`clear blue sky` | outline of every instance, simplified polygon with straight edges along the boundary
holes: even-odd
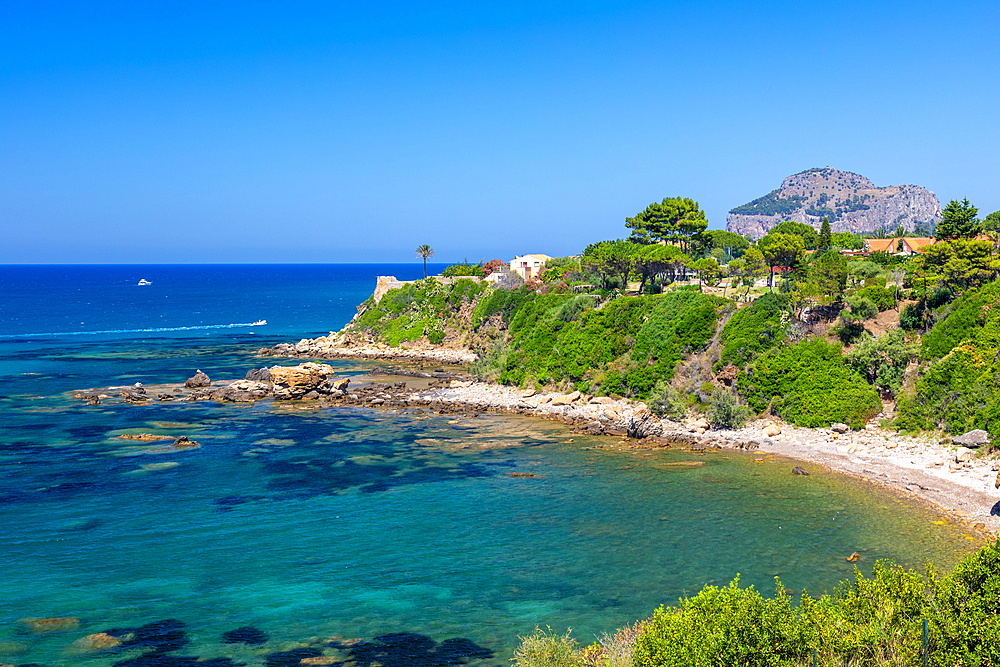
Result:
[[[984,215],[1000,207],[1000,2],[959,3],[905,2],[413,3],[91,3],[2,2],[0,13],[0,262],[222,262],[409,261],[417,244],[430,243],[439,261],[509,258],[515,253],[570,254],[597,240],[624,236],[623,218],[668,195],[699,200],[714,228],[724,227],[726,211],[776,188],[785,175],[824,165],[865,174],[878,185],[920,184],[943,200],[968,197]]]

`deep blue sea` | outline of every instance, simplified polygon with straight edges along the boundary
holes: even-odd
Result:
[[[214,379],[236,378],[270,361],[252,357],[258,348],[339,330],[373,289],[376,275],[419,278],[423,267],[410,265],[0,266],[0,636],[0,664],[208,666],[330,664],[351,660],[358,666],[507,665],[518,636],[538,625],[572,631],[584,644],[710,583],[723,585],[740,573],[742,582],[772,592],[776,575],[788,589],[821,593],[853,573],[845,556],[856,550],[866,571],[881,557],[920,569],[928,558],[948,568],[975,543],[937,514],[857,481],[818,469],[810,477],[792,476],[789,462],[726,453],[706,455],[700,467],[666,465],[693,457],[680,451],[594,451],[600,439],[572,435],[562,424],[496,415],[426,416],[362,409],[270,404],[154,403],[146,406],[86,405],[77,390],[182,381],[201,368]],[[182,450],[117,438],[126,431],[188,436],[202,447]],[[73,642],[104,630],[131,640],[111,651],[82,653]],[[44,633],[23,619],[76,618]],[[332,364],[345,373],[361,373],[371,366],[346,360]]]

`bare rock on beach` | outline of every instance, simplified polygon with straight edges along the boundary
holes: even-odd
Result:
[[[963,447],[970,448],[977,448],[989,443],[989,435],[987,431],[980,429],[976,429],[953,438],[953,444]]]
[[[193,376],[185,381],[185,388],[199,388],[211,386],[211,381],[208,375],[198,369]]]
[[[850,427],[848,425],[841,423],[834,423],[831,427],[832,431],[839,434],[844,434],[850,431]]]

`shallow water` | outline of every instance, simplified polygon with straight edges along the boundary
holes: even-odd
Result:
[[[863,483],[827,472],[795,477],[788,462],[718,452],[699,456],[677,451],[609,451],[588,448],[607,440],[571,435],[562,424],[509,416],[420,416],[362,409],[281,405],[225,406],[185,403],[86,406],[72,396],[72,388],[182,380],[199,366],[215,377],[236,377],[263,362],[250,356],[265,336],[238,331],[203,330],[196,335],[175,333],[0,341],[0,367],[6,382],[0,402],[0,600],[0,662],[57,665],[186,664],[182,656],[232,660],[253,665],[284,665],[322,654],[387,665],[505,664],[517,640],[537,624],[572,630],[585,643],[709,583],[724,584],[737,575],[769,594],[778,575],[786,588],[820,593],[853,573],[846,556],[856,550],[866,571],[881,557],[920,569],[928,558],[947,568],[974,545],[961,527]],[[84,634],[131,628],[137,646],[85,656],[67,649]],[[188,436],[202,447],[180,450],[116,437],[126,431]],[[19,620],[32,617],[77,617],[79,627],[33,635]],[[264,644],[228,643],[223,634],[248,625],[264,634]],[[366,366],[337,361],[341,369],[356,373]],[[283,304],[309,313],[306,303]],[[296,338],[279,330],[276,340]]]

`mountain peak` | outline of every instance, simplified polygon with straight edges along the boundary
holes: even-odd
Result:
[[[857,233],[872,232],[881,229],[894,230],[900,225],[909,232],[920,226],[930,230],[941,218],[941,205],[934,193],[920,186],[908,185],[877,187],[868,178],[852,172],[840,171],[831,167],[808,169],[785,178],[778,189],[748,203],[732,209],[727,217],[727,230],[753,238],[760,238],[776,225],[786,220],[793,220],[819,228],[824,217],[829,217],[832,231]]]

